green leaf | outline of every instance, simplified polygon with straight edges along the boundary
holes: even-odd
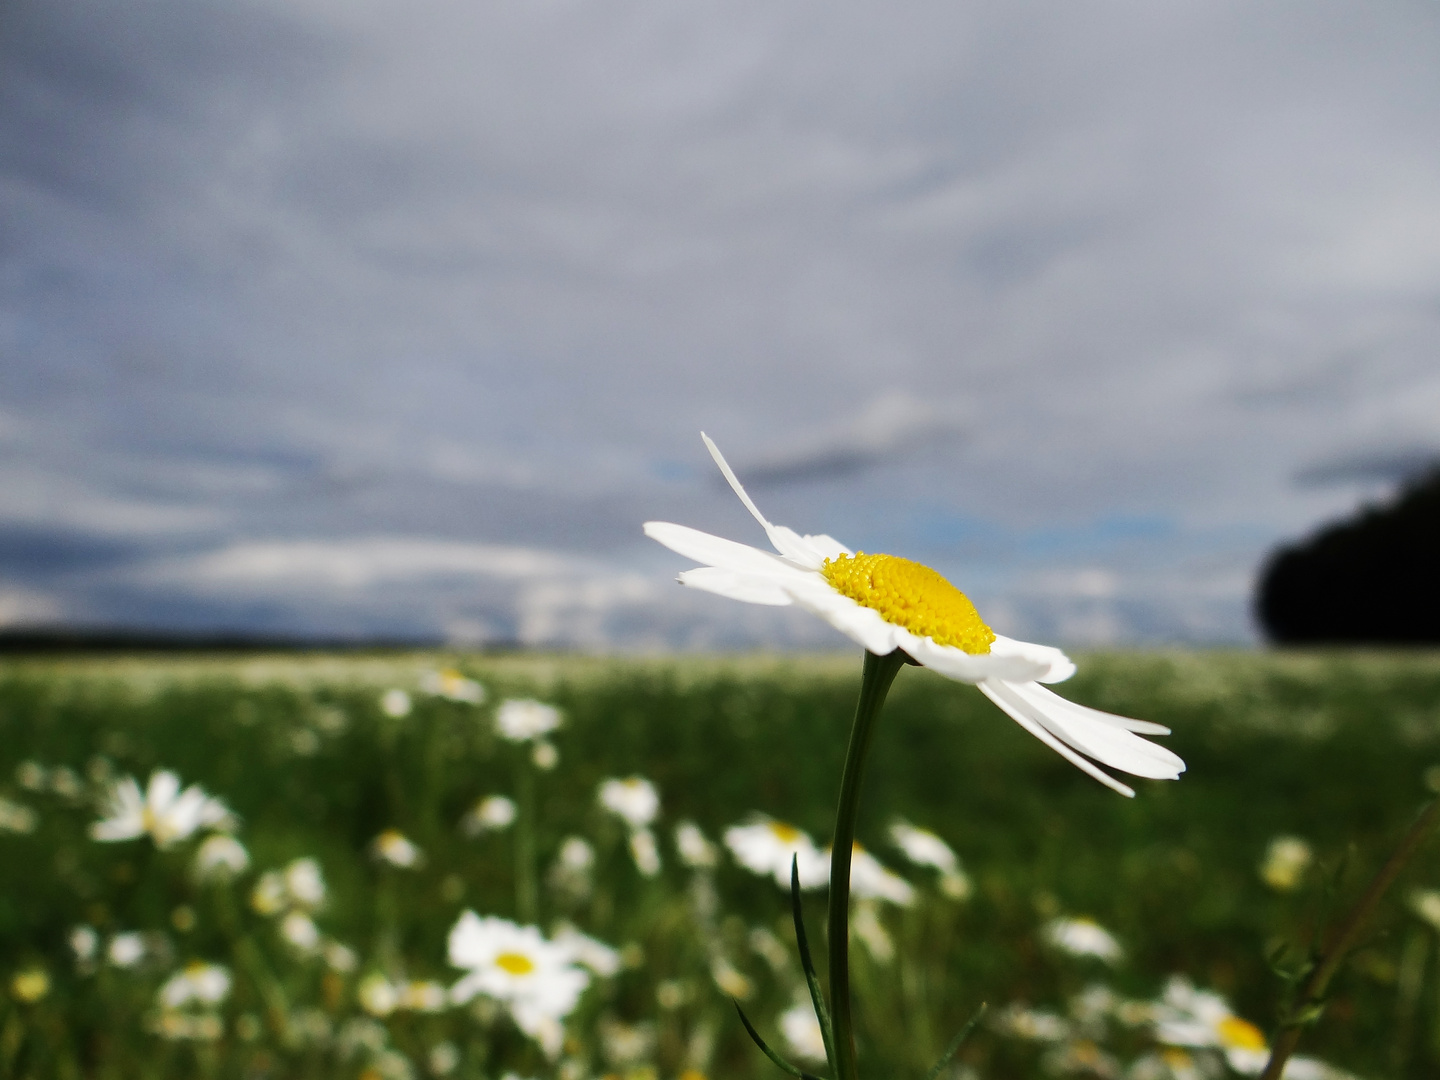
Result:
[[[941,1057],[926,1075],[925,1080],[935,1080],[939,1073],[950,1061],[981,1019],[987,1008],[987,1004],[982,1002],[970,1019],[953,1039]]]
[[[807,935],[804,926],[800,887],[798,879],[798,855],[792,857],[791,892],[793,917],[798,948],[807,984],[820,1027],[828,1064],[834,1071],[833,1028],[821,985],[818,979],[808,945]]]
[[[754,1042],[768,1058],[788,1074],[801,1080],[821,1080],[812,1074],[807,1073],[792,1065],[771,1049],[764,1041],[750,1022],[737,1001],[734,1003],[743,1025]]]

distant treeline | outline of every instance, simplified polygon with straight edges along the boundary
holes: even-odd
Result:
[[[1406,486],[1391,504],[1365,508],[1352,518],[1326,527],[1305,541],[1275,551],[1261,574],[1256,597],[1256,613],[1268,637],[1278,643],[1440,644],[1440,471],[1439,467]]]

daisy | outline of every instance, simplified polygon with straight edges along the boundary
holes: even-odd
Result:
[[[674,832],[675,845],[683,863],[694,869],[711,869],[717,864],[718,854],[715,847],[693,821],[685,820],[677,825]]]
[[[799,880],[802,888],[819,888],[828,882],[829,857],[820,851],[807,833],[788,823],[757,814],[748,824],[730,827],[723,835],[724,842],[740,864],[758,875],[772,875],[781,888],[790,889],[792,860],[798,860]]]
[[[510,741],[523,742],[539,738],[560,727],[562,716],[559,710],[552,706],[533,699],[511,699],[503,702],[496,711],[495,722],[501,735]]]
[[[196,879],[203,882],[222,881],[241,874],[248,868],[250,860],[246,848],[234,837],[224,834],[213,834],[202,842],[196,852],[192,866],[192,871]]]
[[[625,779],[612,779],[604,781],[598,789],[598,800],[603,807],[623,819],[632,830],[638,830],[651,824],[658,814],[660,803],[657,790],[651,782],[641,777],[633,776]]]
[[[423,860],[423,852],[399,830],[391,828],[384,831],[375,838],[371,845],[372,854],[378,859],[395,867],[408,869],[418,867]]]
[[[144,794],[133,777],[127,777],[112,786],[107,796],[107,817],[91,825],[90,834],[93,839],[106,842],[128,840],[149,834],[157,846],[163,848],[187,838],[199,829],[233,825],[233,817],[223,802],[208,795],[197,784],[182,790],[179,776],[167,770],[159,770],[152,774]]]
[[[420,681],[421,688],[426,692],[452,701],[477,705],[485,701],[486,693],[481,684],[464,676],[456,670],[447,669],[442,671],[428,671],[421,674]]]
[[[1123,956],[1123,949],[1114,936],[1092,919],[1084,917],[1074,918],[1055,918],[1045,926],[1043,933],[1046,940],[1055,947],[1073,956],[1098,958],[1108,963],[1114,963]]]
[[[803,535],[768,521],[751,500],[713,442],[702,434],[709,451],[737,496],[765,530],[778,555],[670,522],[646,522],[645,533],[672,550],[705,565],[678,575],[681,584],[750,603],[780,606],[795,604],[815,613],[874,655],[888,655],[898,649],[917,663],[958,681],[974,684],[1022,727],[1087,773],[1128,797],[1135,793],[1089,760],[1143,777],[1174,780],[1186,766],[1176,754],[1138,737],[1136,733],[1168,734],[1162,725],[1112,715],[1064,700],[1039,684],[1063,681],[1076,671],[1062,651],[997,635],[982,621],[969,599],[937,572],[897,556],[855,553],[828,535]]]
[[[451,1001],[462,1005],[480,993],[506,1006],[519,1029],[536,1040],[551,1059],[558,1055],[563,1041],[562,1020],[574,1009],[591,978],[588,972],[577,964],[574,946],[547,941],[535,926],[522,926],[500,917],[481,917],[467,910],[452,929],[448,939],[448,954],[451,965],[469,970],[450,990]]]
[[[1261,878],[1274,890],[1284,892],[1294,890],[1301,882],[1313,858],[1311,846],[1303,839],[1295,836],[1277,836],[1271,840],[1259,870]]]
[[[1211,1048],[1221,1051],[1232,1069],[1246,1075],[1258,1074],[1269,1060],[1269,1049],[1264,1035],[1256,1025],[1235,1015],[1224,998],[1217,994],[1199,990],[1184,977],[1174,977],[1167,984],[1160,1001],[1154,1008],[1157,1041],[1172,1046],[1195,1048]],[[1291,1059],[1291,1068],[1305,1059]]]
[[[487,832],[504,830],[516,821],[518,810],[516,805],[511,799],[500,795],[493,795],[484,798],[477,802],[461,821],[462,830],[469,836],[477,836]]]
[[[941,890],[952,899],[962,900],[970,896],[971,886],[969,879],[960,867],[957,856],[945,841],[934,833],[898,819],[892,824],[889,835],[892,841],[914,865],[934,868],[941,873]]]
[[[852,895],[859,899],[884,900],[899,906],[909,906],[914,900],[914,889],[908,882],[887,868],[859,844],[855,843],[852,847],[851,878]],[[830,861],[828,850],[824,856],[827,866]]]
[[[230,972],[223,966],[194,961],[172,976],[162,986],[158,994],[161,1005],[168,1009],[177,1009],[189,1004],[214,1005],[224,1000],[229,993],[231,986]]]
[[[809,1000],[797,1000],[796,1004],[782,1014],[779,1019],[780,1029],[788,1047],[795,1056],[814,1062],[824,1063],[827,1057],[823,1034],[812,1004]]]

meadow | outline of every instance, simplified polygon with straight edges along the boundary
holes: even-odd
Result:
[[[615,1077],[644,1080],[782,1076],[745,1037],[732,998],[779,1050],[801,1055],[809,1034],[792,1010],[803,991],[785,889],[743,865],[726,832],[762,816],[826,842],[860,673],[859,656],[642,659],[396,653],[376,655],[10,658],[0,672],[0,1076],[179,1078]],[[867,776],[859,839],[889,872],[856,905],[853,958],[862,1071],[873,1077],[920,1077],[982,1001],[989,1011],[946,1072],[947,1080],[1000,1080],[1057,1075],[1186,1080],[1243,1073],[1225,1038],[1177,1045],[1180,1019],[1247,1037],[1274,1025],[1292,973],[1328,919],[1354,897],[1440,783],[1440,655],[1335,651],[1286,654],[1195,652],[1084,655],[1064,694],[1091,706],[1166,723],[1190,770],[1177,782],[1139,781],[1133,801],[1102,788],[1023,732],[974,690],[917,668],[902,671],[883,714]],[[1310,1076],[1416,1078],[1440,1075],[1440,884],[1440,853],[1432,845],[1405,871],[1302,1044]],[[520,948],[568,973],[570,998],[557,1027],[522,1011],[505,987],[452,960],[464,912],[540,927]],[[142,793],[161,770],[199,787],[180,826],[150,805],[125,819],[115,793],[133,776]],[[891,830],[897,819],[935,834],[959,859],[949,869],[909,857]],[[812,942],[823,939],[824,888],[804,893]],[[533,728],[506,733],[500,710],[517,699],[527,704]]]

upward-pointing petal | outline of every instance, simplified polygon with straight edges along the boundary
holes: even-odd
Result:
[[[818,552],[817,547],[787,527],[774,525],[765,518],[743,487],[714,442],[702,431],[702,438],[709,451],[728,483],[749,511],[765,530],[771,542],[782,555],[796,563],[809,569],[818,569],[826,557]]]

